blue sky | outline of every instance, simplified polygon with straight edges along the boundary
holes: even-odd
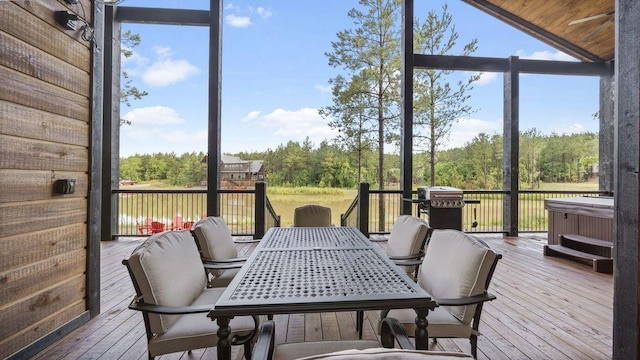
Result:
[[[357,0],[323,0],[311,1],[275,0],[249,1],[224,1],[222,80],[222,150],[226,153],[272,149],[291,140],[302,142],[307,136],[316,144],[325,139],[330,140],[335,134],[316,110],[332,103],[328,81],[341,71],[329,66],[325,53],[332,51],[331,42],[336,40],[336,32],[354,27],[346,12],[358,5]],[[134,49],[134,56],[124,61],[123,67],[138,88],[149,92],[149,96],[131,102],[131,107],[122,106],[121,115],[133,124],[121,127],[121,156],[146,153],[167,152],[181,153],[207,151],[208,27],[123,24],[123,31],[130,30],[141,35],[142,43]],[[544,133],[568,133],[598,130],[598,121],[591,116],[598,110],[598,77],[536,75],[520,75],[520,129],[525,130],[535,127]],[[505,57],[515,55],[526,58],[574,61],[571,57],[525,34],[458,0],[449,0],[448,4],[458,33],[460,46],[477,37],[479,46],[474,56]],[[490,134],[502,132],[502,91],[503,78],[501,73],[485,73],[471,94],[470,104],[477,111],[454,124],[448,147],[461,146],[481,132]],[[124,0],[120,6],[145,6],[208,9],[209,0],[173,1]],[[422,20],[431,8],[441,10],[444,0],[419,0],[415,2],[415,15]]]

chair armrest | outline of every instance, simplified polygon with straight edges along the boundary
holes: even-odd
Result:
[[[207,262],[203,263],[204,268],[210,270],[224,270],[237,269],[241,268],[244,264],[245,263],[237,263],[219,264],[205,263]]]
[[[273,320],[267,320],[262,323],[255,343],[253,352],[251,358],[253,360],[263,360],[272,359],[274,350],[275,336],[275,326]]]
[[[128,308],[134,310],[153,313],[164,314],[169,314],[178,315],[183,314],[206,313],[210,311],[213,305],[187,306],[169,306],[150,304],[142,302],[138,297],[135,297],[129,305]]]
[[[420,252],[420,253],[408,255],[396,256],[388,256],[389,259],[394,260],[404,260],[419,259],[423,257],[424,255],[424,253]]]
[[[395,342],[398,343],[401,349],[408,349],[415,350],[415,348],[409,339],[409,338],[397,319],[393,318],[386,317],[382,320],[380,334],[383,347],[388,348],[395,348]]]
[[[463,306],[481,303],[483,302],[495,300],[496,296],[492,294],[488,293],[483,293],[475,296],[467,297],[452,299],[434,299],[439,306]]]
[[[256,243],[261,241],[263,239],[234,239],[234,243],[240,243],[238,244],[249,243]]]
[[[204,258],[203,256],[202,261],[205,262],[213,264],[217,263],[222,264],[228,263],[245,262],[248,258],[245,257],[241,258],[218,259],[208,258]]]
[[[415,266],[420,265],[424,262],[423,261],[422,259],[418,260],[410,261],[394,260],[394,263],[399,266]]]

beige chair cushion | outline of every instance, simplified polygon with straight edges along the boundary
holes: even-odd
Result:
[[[231,269],[225,270],[221,272],[218,272],[217,276],[211,276],[209,280],[209,287],[227,287],[231,282],[234,278],[237,273],[239,272],[240,268]]]
[[[437,299],[458,298],[482,294],[493,263],[497,254],[475,237],[457,230],[442,230],[436,229],[432,233],[424,259],[418,275],[418,284]],[[447,307],[445,308],[464,324],[470,324],[475,310],[475,305],[468,306]],[[430,315],[427,320],[431,321]]]
[[[213,259],[230,259],[237,258],[238,254],[231,232],[222,217],[208,217],[198,221],[194,226],[192,230],[202,254],[203,257]],[[211,271],[212,275],[217,276],[221,275],[225,271]]]
[[[391,257],[394,256],[406,256],[416,254],[420,252],[428,231],[428,227],[426,223],[420,219],[410,215],[400,215],[397,219],[392,228],[387,245],[387,255]],[[416,270],[414,265],[409,267],[404,267],[407,273],[411,274]]]
[[[277,345],[274,353],[273,360],[280,360],[297,359],[324,354],[328,352],[332,352],[350,349],[364,349],[380,347],[380,342],[373,340],[353,340],[351,341],[324,341],[312,342],[286,343]]]
[[[429,311],[427,319],[428,321],[428,333],[430,338],[469,338],[474,330],[468,325],[463,323],[444,307],[439,307],[434,310]],[[398,320],[408,335],[414,336],[416,327],[415,323],[416,313],[414,309],[394,309],[389,311],[388,316]]]
[[[318,205],[308,205],[299,207],[294,210],[294,226],[299,227],[318,227],[331,226],[331,210],[330,208]]]
[[[180,315],[177,319],[167,331],[152,338],[149,342],[148,347],[152,356],[157,356],[168,353],[185,351],[199,348],[216,347],[218,338],[217,333],[218,329],[217,322],[208,317],[206,313],[190,314]],[[243,316],[233,318],[230,323],[234,335],[247,335],[256,328],[252,317]],[[213,289],[204,289],[203,293],[194,301],[193,305],[213,305],[225,290],[222,288]]]
[[[348,350],[313,356],[305,357],[304,360],[324,359],[341,360],[355,359],[392,360],[434,360],[463,359],[474,358],[468,354],[452,352],[429,351],[396,349],[389,349],[377,347],[363,350]]]
[[[207,284],[207,279],[199,253],[190,231],[172,231],[152,235],[132,253],[129,259],[129,265],[140,288],[145,303],[171,306],[186,306],[191,304],[200,297]],[[178,316],[153,314],[149,313],[149,320],[151,331],[155,333],[164,333],[176,320]]]

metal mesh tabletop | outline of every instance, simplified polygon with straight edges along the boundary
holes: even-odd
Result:
[[[263,248],[269,248],[273,249],[278,248],[288,249],[293,248],[339,248],[366,247],[370,246],[369,240],[357,229],[349,227],[303,227],[295,228],[273,228],[269,236],[264,239]]]
[[[265,300],[269,299],[296,300],[303,298],[328,297],[344,297],[416,293],[414,289],[397,273],[392,270],[390,264],[382,258],[380,254],[373,249],[309,249],[292,251],[286,250],[265,250],[258,253],[240,282],[231,295],[230,300]]]
[[[268,315],[336,311],[361,311],[400,308],[416,308],[416,342],[422,349],[426,349],[428,340],[426,316],[429,310],[438,306],[429,294],[411,279],[376,247],[357,228],[341,227],[294,228],[271,228],[207,315],[219,325],[218,358],[230,358],[230,318],[244,315]]]

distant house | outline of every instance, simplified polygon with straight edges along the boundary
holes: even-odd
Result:
[[[223,155],[221,157],[221,165],[220,169],[221,177],[220,182],[221,180],[220,188],[241,188],[254,187],[256,181],[264,181],[265,179],[263,160],[243,160],[237,156]],[[202,162],[206,164],[208,161],[208,154],[203,158]],[[207,182],[206,179],[201,182],[201,185],[206,186]]]

